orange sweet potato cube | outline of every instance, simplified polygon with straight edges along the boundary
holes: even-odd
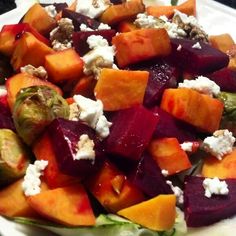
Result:
[[[164,15],[168,18],[171,18],[174,14],[174,9],[179,10],[179,11],[188,15],[196,15],[196,0],[188,0],[183,3],[179,5],[175,6],[148,6],[146,10],[149,16],[150,15],[151,15],[155,17],[159,17]]]
[[[209,36],[209,41],[214,48],[216,48],[225,53],[227,53],[228,49],[229,51],[230,49],[235,43],[231,36],[228,34],[223,34],[219,35],[213,35]]]
[[[92,210],[88,196],[84,188],[81,184],[75,184],[69,186],[58,188],[51,190],[45,191],[33,196],[28,197],[27,200],[30,206],[37,212],[41,215],[49,219],[67,226],[91,226],[95,224],[95,217]]]
[[[175,117],[188,123],[194,126],[203,131],[211,133],[220,128],[219,127],[224,107],[223,103],[217,99],[211,97],[207,95],[201,94],[198,92],[191,89],[185,88],[179,88],[177,89],[166,89],[163,94],[160,107],[171,114]]]
[[[96,98],[102,101],[104,106],[104,110],[109,111],[113,111],[133,107],[131,106],[142,104],[148,79],[149,72],[145,71],[138,71],[120,70],[103,68],[105,69],[102,69],[97,83],[94,91]]]
[[[20,67],[30,64],[36,67],[44,65],[45,57],[48,54],[50,54],[54,52],[54,50],[42,42],[38,40],[35,36],[28,32],[25,32],[19,40],[16,46],[11,59],[11,63],[13,67],[16,71],[20,69]]]
[[[128,181],[126,176],[115,167],[112,163],[105,161],[98,172],[94,176],[90,177],[86,183],[88,189],[106,210],[114,213],[122,209],[130,206],[140,202],[144,200],[143,194],[132,184]]]
[[[202,169],[202,176],[209,178],[212,178],[217,177],[221,179],[236,178],[236,170],[235,172],[236,166],[236,149],[234,149],[231,153],[224,156],[222,160],[219,160],[215,157],[211,156],[204,158],[204,163]]]
[[[60,82],[72,80],[80,78],[80,77],[83,73],[83,61],[74,49],[70,48],[65,50],[56,52],[45,57],[45,67],[48,73],[49,77],[50,80],[55,83],[60,83]]]
[[[168,171],[168,175],[172,175],[184,170],[189,169],[191,166],[188,156],[184,150],[182,150],[181,146],[176,138],[162,138],[158,139],[152,140],[149,146],[149,152],[160,168]]]
[[[141,30],[136,30],[129,32],[119,34],[113,37],[112,43],[116,48],[116,57],[119,67],[123,68],[124,67],[130,64],[150,59],[154,57],[158,57],[165,56],[169,55],[171,51],[171,46],[169,37],[165,29],[139,29]]]
[[[28,23],[33,27],[40,33],[44,35],[48,35],[52,29],[56,27],[56,21],[54,18],[50,17],[46,11],[39,3],[35,3],[27,12],[23,18],[22,23]]]
[[[119,23],[118,27],[118,31],[122,33],[129,32],[135,30],[137,30],[138,29],[135,24],[131,21],[123,21]]]
[[[133,18],[139,13],[141,13],[145,11],[145,7],[142,1],[143,0],[140,0],[136,1],[128,1],[120,4],[112,5],[104,11],[105,12],[101,15],[100,20],[102,22],[111,25],[121,22],[123,20],[128,20]]]
[[[118,215],[122,216],[134,222],[152,230],[158,231],[162,231],[171,229],[173,226],[175,221],[176,215],[176,211],[175,207],[176,201],[176,196],[173,194],[169,194],[167,195],[158,195],[158,196],[143,202],[137,204],[127,208],[123,209],[118,212]]]

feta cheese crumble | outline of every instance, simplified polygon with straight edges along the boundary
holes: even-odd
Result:
[[[103,114],[103,103],[99,100],[95,101],[87,98],[80,95],[74,95],[73,98],[79,109],[79,115],[78,113],[79,120],[83,121],[87,124],[92,128],[95,129],[101,138],[105,138],[109,135],[110,131],[109,128],[111,127],[112,123],[108,121],[107,120],[105,116]]]
[[[193,148],[193,143],[191,142],[185,142],[181,144],[180,145],[182,149],[183,150],[187,152],[192,152]]]
[[[148,15],[144,13],[139,13],[141,14],[138,14],[136,19],[134,22],[134,23],[137,27],[144,28],[164,28],[167,30],[168,34],[171,38],[174,38],[185,37],[186,35],[185,31],[178,27],[178,25],[169,21],[168,20],[165,16],[162,16],[158,18],[156,18],[150,15]]]
[[[220,88],[215,82],[211,80],[206,77],[202,76],[200,76],[193,80],[184,80],[183,83],[179,83],[178,87],[181,88],[187,88],[195,90],[203,94],[205,94],[211,96],[217,96],[220,92]]]
[[[82,23],[80,26],[80,31],[86,31],[84,32],[89,31],[94,31],[94,30],[86,25],[87,24]]]
[[[91,140],[87,134],[82,134],[84,135],[81,135],[77,145],[77,152],[75,156],[74,155],[74,160],[83,160],[81,159],[87,160],[85,159],[90,160],[94,163],[95,159],[95,153],[94,148],[95,144],[94,144],[93,140]]]
[[[166,182],[171,188],[175,195],[176,195],[178,205],[179,204],[183,204],[184,202],[183,195],[183,191],[177,186],[173,186],[173,183],[169,180],[166,181]]]
[[[192,47],[194,49],[202,49],[202,48],[199,42],[195,43]]]
[[[168,170],[162,169],[161,172],[164,177],[167,177],[169,174]]]
[[[90,51],[82,57],[82,58],[84,62],[84,73],[87,75],[94,74],[96,79],[97,79],[100,72],[101,68],[117,68],[115,64],[114,65],[115,47],[113,46],[109,46],[109,45],[106,39],[99,35],[92,35],[88,37],[87,42],[91,51]]]
[[[56,9],[54,5],[50,5],[45,7],[44,8],[49,16],[53,18],[57,15],[57,13]]]
[[[40,188],[41,181],[39,177],[43,175],[43,171],[44,171],[48,164],[48,161],[42,160],[37,160],[33,163],[35,164],[29,164],[28,169],[27,167],[26,173],[24,177],[24,180],[22,184],[22,188],[24,192],[25,196],[32,196],[40,193],[41,189]]]
[[[107,30],[112,28],[107,24],[101,23],[100,24],[96,30],[93,29],[87,26],[86,24],[82,23],[80,26],[80,30],[82,31],[86,31],[84,32],[89,31],[103,30]]]
[[[0,97],[8,95],[7,94],[7,90],[4,88],[0,88]]]
[[[35,76],[42,79],[46,79],[48,78],[48,74],[45,68],[42,66],[37,67],[37,68],[29,64],[25,66],[20,68],[20,71],[23,73],[27,73],[31,75]]]
[[[91,18],[96,18],[100,16],[111,4],[110,1],[106,0],[77,0],[76,11],[77,12],[82,14]]]
[[[203,182],[203,186],[205,190],[205,196],[210,199],[213,194],[218,195],[228,195],[229,191],[227,183],[224,181],[220,181],[219,178],[216,177],[212,179],[210,178],[206,178]]]
[[[182,47],[182,45],[180,43],[177,48],[177,51],[181,51]]]
[[[72,47],[72,35],[74,31],[74,27],[71,19],[67,18],[61,18],[58,22],[58,27],[57,27],[50,32],[50,41],[52,42],[52,46],[54,50],[59,51],[67,49]]]
[[[235,137],[233,137],[232,132],[226,129],[227,130],[218,130],[213,133],[213,136],[205,138],[202,144],[202,149],[210,153],[218,159],[221,160],[223,156],[232,152],[234,143],[235,143]]]

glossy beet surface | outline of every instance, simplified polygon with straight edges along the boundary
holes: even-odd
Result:
[[[170,187],[166,182],[166,180],[162,173],[161,174],[161,170],[159,167],[149,154],[145,152],[142,156],[142,157],[137,166],[132,176],[131,177],[132,182],[148,196],[150,197],[154,197],[160,194],[172,194],[173,192]]]
[[[134,160],[139,160],[144,150],[147,146],[150,140],[158,122],[158,115],[156,115],[142,106],[136,106],[131,108],[123,110],[118,111],[113,117],[112,122],[113,124],[110,130],[110,134],[108,137],[106,145],[107,152],[113,154],[125,157]]]
[[[229,59],[228,55],[218,50],[203,42],[199,42],[201,49],[191,47],[198,42],[186,39],[171,39],[172,51],[168,59],[176,66],[187,71],[195,73],[210,73],[223,68],[228,65]],[[177,51],[177,49],[181,44],[181,49]]]
[[[186,123],[177,119],[167,112],[163,110],[159,107],[155,107],[154,109],[153,107],[153,111],[159,115],[159,121],[154,132],[153,136],[156,138],[172,137],[176,137],[180,143],[184,142],[185,141],[195,141],[197,140],[197,136],[195,131],[193,127]]]
[[[178,80],[178,76],[179,74],[177,69],[166,62],[162,60],[159,60],[155,59],[150,61],[142,63],[139,63],[130,67],[130,69],[139,70],[144,70],[149,71],[149,78],[147,86],[145,93],[144,101],[144,105],[149,107],[158,104],[160,100],[163,93],[164,89],[169,88],[173,88],[177,87]]]
[[[229,179],[225,180],[228,186],[229,190],[229,195],[214,195],[210,198],[205,197],[205,191],[203,187],[203,182],[204,178],[193,176],[188,176],[185,178],[184,197],[184,210],[186,222],[189,227],[195,227],[206,226],[216,222],[230,217],[236,214],[236,179]]]
[[[76,12],[72,11],[68,9],[63,9],[62,13],[62,17],[64,18],[68,18],[72,20],[74,27],[75,31],[80,31],[80,26],[81,24],[85,24],[88,27],[95,30],[96,29],[97,29],[100,24],[101,23],[91,18]]]
[[[75,49],[80,56],[83,56],[90,50],[87,42],[87,38],[92,35],[100,35],[104,38],[111,44],[112,37],[115,36],[116,32],[115,30],[98,30],[96,31],[84,31],[76,32],[74,33],[72,38],[73,42],[73,45]]]
[[[86,125],[76,121],[71,121],[59,118],[60,119],[56,119],[49,125],[48,130],[52,144],[53,144],[54,150],[59,168],[62,173],[73,176],[85,177],[95,170],[99,161],[100,156],[99,147],[100,143],[95,133],[91,128]],[[92,161],[87,159],[79,160],[74,160],[74,157],[78,150],[77,145],[81,135],[86,134],[90,137],[89,138],[93,140],[95,144],[95,150],[96,154],[95,163]]]
[[[222,92],[223,91],[232,92],[236,92],[236,71],[231,70],[228,68],[223,68],[223,69],[216,71],[213,73],[207,75],[207,77],[214,81],[214,82],[220,86]]]

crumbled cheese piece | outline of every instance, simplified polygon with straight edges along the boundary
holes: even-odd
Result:
[[[173,18],[177,16],[179,16],[179,17],[184,24],[189,24],[193,26],[196,26],[201,27],[198,23],[197,19],[193,16],[191,16],[193,15],[189,16],[186,14],[181,12],[176,9],[174,9],[175,14],[174,14]]]
[[[183,196],[183,191],[177,186],[173,186],[173,183],[169,180],[166,181],[166,182],[171,188],[175,195],[176,195],[178,205],[179,204],[183,204],[184,201]]]
[[[223,156],[232,152],[234,143],[235,143],[235,137],[233,137],[232,132],[228,132],[230,131],[226,129],[227,130],[218,130],[213,133],[213,136],[205,138],[202,144],[202,147],[205,151],[210,153],[218,159],[221,160]]]
[[[32,196],[40,193],[41,189],[40,188],[41,181],[39,177],[43,175],[43,169],[44,171],[48,164],[48,161],[42,160],[37,160],[33,163],[35,164],[29,164],[28,169],[27,167],[26,173],[24,177],[24,182],[23,180],[22,186],[25,196]]]
[[[76,103],[73,103],[69,105],[69,120],[75,121],[79,121],[79,109]]]
[[[8,95],[7,94],[7,90],[4,88],[0,88],[0,97]]]
[[[181,51],[182,47],[182,45],[180,43],[177,48],[177,51]]]
[[[203,186],[205,190],[205,196],[210,199],[213,194],[218,195],[228,195],[229,191],[227,183],[224,181],[220,181],[219,178],[216,177],[212,179],[210,178],[206,178],[203,182]]]
[[[220,92],[220,88],[215,82],[211,80],[206,77],[202,76],[200,76],[195,79],[196,80],[184,80],[183,83],[179,83],[178,87],[181,88],[189,88],[197,91],[204,94],[211,96],[215,95],[216,97]]]
[[[77,12],[87,16],[91,18],[96,18],[100,16],[111,4],[110,1],[106,0],[77,0],[76,11]]]
[[[182,149],[183,150],[187,152],[192,152],[193,148],[193,143],[191,142],[184,142],[181,144],[180,145]]]
[[[94,148],[95,144],[94,144],[93,140],[91,140],[87,134],[82,134],[84,135],[81,135],[77,145],[77,152],[75,156],[74,155],[74,160],[81,160],[83,159],[92,160],[93,164],[95,160],[95,153]]]
[[[102,23],[100,23],[99,27],[98,25],[98,30],[107,30],[112,28],[107,24],[103,23]]]
[[[50,5],[45,7],[44,8],[49,16],[53,18],[57,15],[56,7],[54,5]]]
[[[113,68],[114,64],[115,48],[114,46],[109,46],[109,45],[106,39],[99,35],[93,35],[88,37],[87,42],[91,51],[90,51],[82,57],[82,58],[84,62],[84,73],[88,75],[90,74],[94,74],[96,79],[97,79],[100,72],[101,68]]]
[[[135,25],[141,28],[164,28],[167,30],[168,34],[171,38],[185,37],[186,35],[186,33],[180,28],[179,28],[177,24],[169,22],[167,18],[163,16],[156,18],[150,15],[148,15],[144,13],[139,13],[141,14],[138,14],[136,19],[134,22]]]
[[[199,42],[195,43],[192,47],[194,49],[202,49],[202,48]]]
[[[157,24],[157,18],[154,17],[150,15],[148,15],[144,13],[141,13],[137,14],[137,17],[135,21],[134,22],[135,25],[141,28],[155,28]]]
[[[25,66],[20,68],[20,71],[26,73],[30,74],[37,77],[44,79],[47,79],[48,78],[48,74],[44,67],[42,66],[37,67],[37,68],[29,64]]]
[[[73,98],[77,105],[79,109],[79,120],[81,120],[88,124],[91,128],[95,129],[101,138],[106,138],[109,134],[109,128],[111,127],[112,123],[108,121],[107,120],[105,116],[103,114],[103,105],[101,101],[99,100],[95,101],[87,98],[80,95],[74,95]]]
[[[71,19],[67,18],[61,18],[58,22],[58,27],[57,27],[53,30],[50,33],[50,41],[51,39],[53,49],[57,51],[64,50],[72,47],[72,35],[74,31],[74,27]]]
[[[168,170],[162,169],[161,172],[164,177],[167,177],[169,174]]]
[[[86,24],[82,23],[80,26],[80,30],[83,31],[95,31],[93,29],[89,28]]]

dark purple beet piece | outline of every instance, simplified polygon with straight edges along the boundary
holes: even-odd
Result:
[[[100,143],[95,133],[95,131],[86,125],[80,122],[67,120],[61,118],[57,118],[48,126],[48,130],[54,149],[59,168],[62,172],[68,175],[74,176],[85,177],[96,169],[100,159],[101,159]],[[95,150],[96,154],[95,163],[90,160],[74,160],[74,157],[78,150],[77,145],[81,135],[86,134],[90,137],[89,138],[93,140],[95,144]]]
[[[95,30],[96,29],[97,29],[100,24],[101,23],[91,18],[81,14],[74,11],[72,11],[68,9],[63,9],[62,13],[62,17],[64,18],[68,18],[72,20],[74,27],[75,31],[80,31],[80,26],[81,24],[85,24],[88,27]]]
[[[231,92],[236,92],[236,71],[231,70],[227,67],[220,70],[216,71],[213,73],[207,75],[207,77],[214,81],[215,83],[219,85],[222,91]]]
[[[110,0],[111,3],[115,5],[120,4],[121,4],[126,1],[122,0]]]
[[[142,63],[136,64],[130,67],[130,69],[140,70],[144,70],[149,71],[149,78],[148,83],[146,89],[144,100],[144,105],[148,107],[152,106],[157,105],[160,100],[164,90],[167,88],[173,88],[177,87],[178,79],[179,75],[178,71],[175,67],[164,61],[155,59],[156,60],[152,60]]]
[[[111,41],[113,36],[115,36],[116,32],[115,30],[110,29],[107,30],[87,31],[74,32],[73,35],[72,39],[73,41],[73,45],[75,49],[80,56],[83,56],[90,50],[88,45],[87,42],[87,38],[92,35],[100,35],[108,41],[111,46]]]
[[[140,190],[148,196],[152,198],[160,194],[173,194],[173,192],[170,187],[166,182],[166,180],[162,173],[160,168],[149,154],[145,152],[143,155],[130,179]]]
[[[144,150],[147,146],[157,125],[158,121],[158,115],[153,113],[153,112],[148,110],[142,106],[136,106],[131,108],[118,111],[112,118],[112,122],[113,124],[110,131],[110,134],[107,139],[106,146],[106,150],[108,153],[128,158],[132,160],[139,160]]]
[[[202,74],[206,73],[210,73],[225,67],[228,65],[229,59],[228,55],[212,47],[208,44],[201,42],[200,41],[201,49],[193,48],[192,47],[197,41],[186,39],[171,39],[172,51],[168,58],[173,64],[178,67],[187,71]],[[180,44],[182,46],[181,50],[176,50]]]
[[[216,222],[230,217],[236,214],[236,179],[229,179],[225,180],[228,186],[229,190],[229,195],[214,195],[210,198],[205,197],[205,191],[203,187],[203,182],[204,178],[200,177],[192,176],[188,176],[185,178],[184,197],[184,209],[186,222],[189,227],[197,227],[206,226],[212,224]]]
[[[159,115],[159,121],[154,132],[153,136],[156,138],[173,137],[177,138],[180,143],[182,143],[185,141],[196,141],[197,137],[196,132],[193,127],[186,123],[177,119],[170,114],[163,110],[159,107],[155,107],[154,109],[153,107],[153,111]]]

